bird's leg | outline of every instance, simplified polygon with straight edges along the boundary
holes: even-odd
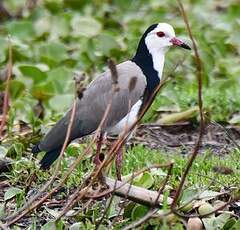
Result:
[[[100,132],[99,136],[97,140],[97,145],[96,154],[93,162],[97,165],[100,165],[102,161],[101,162],[100,156],[101,152],[101,148],[103,139],[103,134]]]
[[[117,179],[121,181],[121,170],[122,166],[123,154],[123,147],[121,146],[118,150],[116,154],[115,162],[116,166],[116,169]]]

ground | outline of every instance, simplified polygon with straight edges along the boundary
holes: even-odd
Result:
[[[199,155],[192,168],[187,180],[187,185],[184,190],[188,192],[204,191],[210,194],[210,204],[214,204],[218,202],[226,202],[239,188],[239,180],[240,174],[238,160],[239,150],[237,150],[238,141],[240,133],[239,128],[234,126],[224,127],[214,124],[207,124]],[[173,125],[141,124],[127,144],[127,149],[124,157],[123,170],[124,177],[149,165],[174,161],[173,174],[168,182],[166,191],[169,197],[174,196],[175,189],[179,182],[179,178],[194,147],[194,144],[198,135],[198,127],[188,122],[184,122]],[[29,199],[45,182],[46,174],[49,178],[50,174],[37,171],[36,176],[30,183],[29,178],[35,169],[26,167],[22,169],[22,165],[13,166],[13,171],[2,174],[0,183],[1,189],[0,200],[6,204],[1,207],[2,216],[20,206],[24,201]],[[60,210],[66,203],[66,198],[75,191],[83,178],[74,178],[77,176],[86,176],[92,166],[91,160],[86,158],[78,169],[79,171],[73,173],[67,184],[61,188],[58,192],[53,194],[37,211],[19,221],[16,225],[24,228],[36,225],[38,228],[52,220],[58,215]],[[70,226],[79,221],[90,229],[93,228],[103,214],[110,197],[107,197],[92,201],[88,205],[88,200],[84,199],[76,205],[74,209],[64,219],[62,224],[66,226]],[[142,211],[139,215],[135,213],[133,203],[124,201],[120,202],[120,198],[114,195],[114,200],[107,216],[103,219],[102,226],[112,226],[117,229],[142,216]],[[163,178],[166,174],[166,171],[161,169],[154,171],[150,171],[150,178],[145,175],[141,178],[136,180],[134,183],[152,190],[157,190]],[[75,153],[72,151],[89,140],[81,140],[79,145],[75,143],[68,153],[64,160],[64,169],[66,169],[66,164],[70,163]],[[225,209],[231,211],[232,215],[239,216],[239,202],[234,202]],[[172,225],[181,227],[181,222],[175,220]],[[16,190],[6,197],[6,192],[14,188]],[[29,152],[24,152],[23,158],[30,158]],[[34,164],[26,159],[24,165]],[[112,177],[115,178],[115,168],[113,165]],[[195,212],[191,208],[186,213]],[[27,179],[29,184],[26,189],[26,183]],[[87,208],[82,208],[87,204]],[[230,218],[229,216],[224,223]]]

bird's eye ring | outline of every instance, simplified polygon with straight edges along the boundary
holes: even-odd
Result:
[[[165,33],[161,31],[160,31],[156,33],[158,37],[164,37],[165,35]]]

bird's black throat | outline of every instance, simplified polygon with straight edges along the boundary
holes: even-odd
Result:
[[[139,111],[139,115],[140,114],[142,110],[151,100],[154,92],[156,88],[160,83],[160,80],[158,75],[158,71],[155,70],[153,64],[153,60],[152,56],[147,47],[145,43],[145,39],[148,33],[157,27],[158,24],[154,24],[147,29],[143,35],[139,43],[136,54],[135,55],[132,59],[132,61],[138,65],[141,69],[143,73],[146,77],[147,85],[143,94],[142,99],[143,102]]]

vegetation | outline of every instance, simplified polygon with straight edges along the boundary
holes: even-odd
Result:
[[[133,57],[141,34],[151,24],[165,21],[173,25],[178,36],[191,44],[177,1],[140,0],[136,1],[118,0],[114,1],[42,0],[8,0],[0,2],[0,67],[1,107],[2,107],[8,69],[9,47],[12,48],[13,72],[9,85],[10,105],[0,148],[0,159],[6,157],[12,162],[10,170],[0,174],[0,218],[5,217],[22,206],[31,196],[31,192],[38,189],[48,180],[54,169],[47,173],[39,170],[36,162],[29,150],[32,143],[36,143],[47,130],[72,104],[75,90],[73,77],[82,73],[87,74],[83,83],[87,85],[90,81],[107,68],[107,60],[110,56],[118,63]],[[219,135],[225,135],[228,128],[239,134],[229,139],[231,146],[223,153],[215,148],[204,148],[195,161],[186,181],[183,193],[178,202],[178,207],[185,206],[180,210],[187,215],[200,212],[199,207],[206,205],[217,208],[220,202],[225,203],[232,197],[239,197],[239,151],[234,144],[239,143],[240,107],[239,81],[240,69],[239,61],[240,49],[239,19],[240,7],[238,0],[220,1],[186,0],[184,5],[195,41],[196,40],[203,67],[203,90],[204,114],[207,121],[224,125]],[[181,121],[190,123],[196,135],[199,122],[197,93],[198,89],[194,52],[185,52],[176,48],[167,53],[164,76],[170,76],[170,80],[161,90],[153,104],[142,120],[143,123],[165,124],[162,119],[168,120],[168,125]],[[150,144],[138,143],[132,140],[124,157],[123,174],[126,178],[134,171],[156,164],[174,162],[172,174],[164,190],[164,197],[173,197],[193,147],[184,149],[185,145],[167,151],[162,143],[160,148],[152,148]],[[12,227],[16,229],[40,229],[53,229],[54,221],[69,196],[83,181],[93,168],[92,157],[87,155],[73,172],[61,190],[29,216],[24,218]],[[70,211],[57,222],[57,229],[93,229],[97,226],[110,199],[91,201],[88,207],[84,201],[78,202],[75,209],[80,211],[75,215]],[[122,229],[145,215],[150,208],[129,201],[121,207],[121,199],[113,195],[113,200],[98,229]],[[228,205],[225,211],[201,219],[206,229],[239,229],[239,203],[234,206]],[[184,229],[187,220],[176,216],[161,217],[161,213],[170,210],[165,202],[155,217],[142,224],[143,229]],[[134,179],[133,184],[157,191],[167,174],[165,169],[147,170]],[[69,146],[61,165],[61,175],[56,179],[58,181],[76,157],[85,150],[91,140],[87,139],[84,143],[79,144],[75,143]],[[113,164],[108,174],[115,178],[115,168]],[[218,136],[214,141],[221,143],[220,148],[225,148]],[[169,114],[178,116],[173,119],[169,120]],[[91,149],[93,154],[95,145]],[[35,178],[30,177],[34,174]]]

